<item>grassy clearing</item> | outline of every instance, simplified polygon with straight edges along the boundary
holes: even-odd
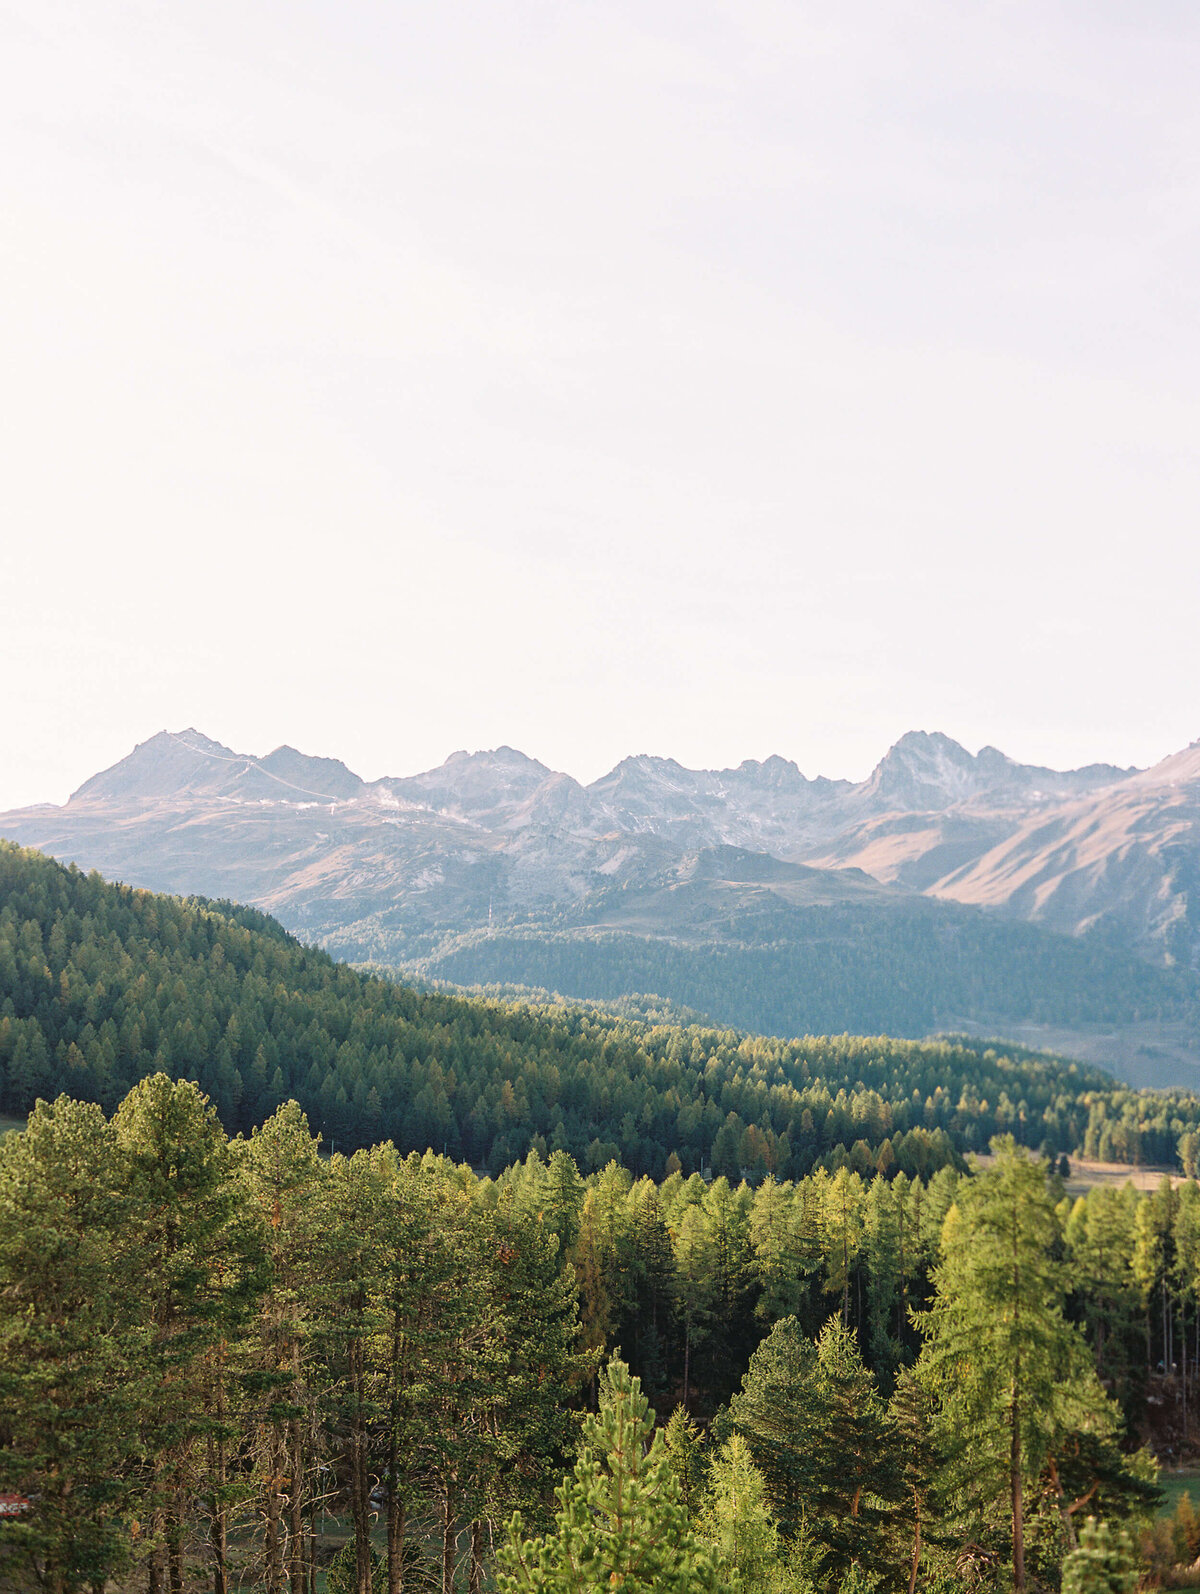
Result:
[[[1093,1187],[1121,1187],[1127,1182],[1132,1182],[1135,1188],[1144,1191],[1157,1189],[1164,1175],[1170,1176],[1173,1184],[1185,1183],[1184,1175],[1175,1167],[1157,1164],[1140,1166],[1083,1159],[1070,1158],[1071,1177],[1066,1182],[1067,1192],[1072,1195],[1084,1194]]]
[[[1161,1517],[1172,1517],[1184,1493],[1190,1494],[1193,1504],[1200,1508],[1200,1468],[1193,1467],[1168,1470],[1164,1469],[1160,1475],[1159,1483],[1164,1492],[1165,1498],[1158,1514]]]
[[[18,1117],[0,1113],[0,1140],[9,1133],[23,1131],[27,1121],[24,1117]]]
[[[1164,1164],[1150,1164],[1135,1166],[1130,1164],[1069,1157],[1071,1176],[1065,1183],[1066,1192],[1072,1196],[1086,1194],[1088,1190],[1098,1187],[1122,1188],[1127,1182],[1142,1192],[1156,1190],[1165,1174],[1177,1185],[1187,1181],[1178,1167]],[[985,1170],[995,1162],[993,1153],[971,1153],[968,1161]]]

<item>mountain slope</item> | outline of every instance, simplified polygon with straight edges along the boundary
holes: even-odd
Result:
[[[562,1145],[590,1169],[620,1156],[632,1170],[661,1174],[672,1151],[688,1171],[704,1164],[794,1175],[849,1159],[869,1170],[882,1154],[910,1172],[927,1172],[1009,1127],[1028,1143],[1071,1152],[1103,1118],[1119,1153],[1149,1161],[1173,1156],[1180,1129],[1200,1122],[1200,1098],[1132,1096],[1096,1069],[984,1044],[846,1037],[782,1041],[704,1027],[652,1025],[560,1005],[537,1008],[415,990],[357,972],[297,943],[257,910],[135,891],[63,867],[36,853],[0,843],[0,1109],[26,1112],[36,1096],[64,1092],[113,1107],[136,1080],[156,1070],[195,1080],[210,1094],[228,1129],[246,1129],[293,1096],[338,1150],[391,1137],[402,1151],[431,1147],[493,1167]]]
[[[1200,746],[1142,772],[1101,765],[1064,773],[1016,763],[988,747],[975,756],[944,735],[913,731],[899,740],[864,783],[811,779],[782,757],[716,771],[692,771],[669,759],[636,755],[587,787],[512,748],[455,754],[436,770],[366,783],[341,763],[283,747],[262,758],[241,754],[192,730],[157,735],[80,788],[67,804],[0,815],[0,834],[152,889],[249,900],[341,954],[453,977],[543,986],[553,965],[577,996],[611,996],[615,968],[627,969],[630,987],[758,1028],[891,1028],[912,1034],[941,1023],[1171,1024],[1171,1047],[1193,1044],[1193,982],[1142,965],[1200,963]],[[813,1006],[814,958],[825,959],[826,995]],[[803,979],[803,999],[768,987],[770,978]],[[1069,956],[1062,935],[1088,937],[1083,950]],[[939,948],[957,946],[955,974]],[[766,946],[781,948],[782,963],[769,963]]]

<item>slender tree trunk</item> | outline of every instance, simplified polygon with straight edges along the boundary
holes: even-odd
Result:
[[[183,1594],[184,1581],[183,1564],[183,1485],[177,1474],[172,1493],[167,1518],[167,1559],[170,1594]]]
[[[1023,1594],[1025,1587],[1025,1572],[1023,1507],[1021,1466],[1020,1407],[1018,1389],[1019,1373],[1014,1376],[1011,1407],[1010,1480],[1012,1515],[1013,1563],[1013,1587],[1016,1594]]]
[[[1149,1306],[1147,1305],[1145,1313],[1146,1370],[1148,1375],[1152,1372],[1151,1323]]]
[[[457,1526],[450,1487],[447,1483],[442,1496],[442,1594],[453,1594],[457,1538]]]
[[[920,1497],[914,1494],[915,1512],[915,1523],[914,1540],[908,1594],[915,1594],[916,1583],[922,1547],[921,1534],[921,1512]]]
[[[897,1202],[899,1234],[899,1273],[900,1291],[897,1306],[897,1324],[896,1339],[899,1346],[903,1347],[903,1333],[907,1318],[907,1300],[904,1219],[904,1201],[901,1197]]]
[[[268,1474],[264,1496],[264,1541],[265,1587],[268,1594],[282,1594],[283,1566],[280,1526],[280,1458],[276,1435],[272,1433],[272,1440],[268,1452]]]
[[[210,1543],[213,1559],[213,1594],[227,1594],[228,1582],[227,1559],[228,1511],[223,1494],[227,1470],[225,1437],[222,1429],[209,1442],[209,1469],[213,1484],[210,1532]],[[219,1425],[223,1418],[223,1401],[218,1400],[217,1415]]]
[[[407,1525],[405,1504],[394,1482],[395,1476],[393,1471],[389,1484],[388,1515],[388,1580],[389,1594],[401,1594],[404,1582],[403,1562]]]
[[[482,1594],[483,1582],[483,1568],[485,1529],[485,1523],[478,1519],[471,1524],[471,1557],[468,1587],[468,1594]]]
[[[401,1385],[406,1375],[403,1324],[399,1307],[393,1313],[393,1334],[391,1350],[391,1390],[387,1455],[387,1569],[389,1594],[401,1594],[404,1579],[403,1560],[406,1529],[406,1512],[399,1484],[399,1428],[401,1413]]]
[[[367,1487],[363,1437],[361,1431],[361,1413],[356,1411],[349,1446],[351,1512],[356,1550],[356,1578],[358,1594],[371,1594],[369,1493]]]
[[[291,1418],[289,1422],[288,1444],[290,1479],[289,1506],[289,1555],[288,1578],[291,1594],[304,1594],[307,1541],[304,1518],[304,1482],[306,1473],[303,1437],[300,1418]],[[294,1364],[294,1370],[298,1378],[298,1370]],[[292,1397],[298,1400],[298,1392]]]
[[[848,1233],[845,1207],[843,1203],[843,1214],[842,1252],[843,1272],[842,1321],[844,1329],[849,1327],[849,1286],[848,1255]]]
[[[1164,1277],[1161,1288],[1162,1344],[1162,1362],[1165,1376],[1170,1376],[1171,1368],[1170,1328],[1166,1282]]]
[[[367,1462],[367,1445],[365,1399],[365,1347],[361,1337],[356,1337],[350,1348],[352,1411],[347,1451],[350,1475],[351,1511],[355,1537],[357,1594],[371,1594],[370,1495]]]

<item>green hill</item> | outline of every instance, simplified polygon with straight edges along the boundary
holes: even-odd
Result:
[[[36,1098],[64,1092],[114,1108],[135,1081],[158,1070],[195,1081],[211,1096],[228,1130],[246,1130],[293,1097],[338,1150],[392,1139],[403,1150],[431,1148],[493,1168],[562,1147],[593,1168],[615,1157],[637,1172],[661,1173],[673,1152],[685,1169],[794,1175],[841,1160],[926,1172],[1008,1130],[1028,1144],[1071,1152],[1103,1121],[1112,1155],[1148,1161],[1172,1159],[1180,1133],[1200,1122],[1200,1101],[1184,1092],[1135,1094],[1096,1069],[1015,1049],[957,1040],[935,1043],[844,1036],[783,1040],[698,1025],[657,1024],[559,1003],[531,1005],[413,989],[353,969],[299,943],[265,914],[230,904],[162,896],[117,885],[0,842],[0,1111],[24,1114]]]

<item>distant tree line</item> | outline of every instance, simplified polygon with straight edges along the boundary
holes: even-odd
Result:
[[[953,904],[918,903],[884,910],[833,906],[777,909],[739,916],[706,927],[704,943],[686,944],[672,936],[538,925],[505,925],[438,938],[416,937],[409,946],[392,927],[378,938],[358,934],[333,941],[340,955],[357,961],[404,962],[423,974],[463,986],[517,983],[611,1002],[629,991],[649,991],[737,1028],[781,1035],[853,1032],[921,1037],[944,1026],[947,1015],[1066,1024],[1166,1021],[1181,1023],[1200,1039],[1200,993],[1191,967],[1160,968],[1150,965],[1101,929],[1076,938]]]

